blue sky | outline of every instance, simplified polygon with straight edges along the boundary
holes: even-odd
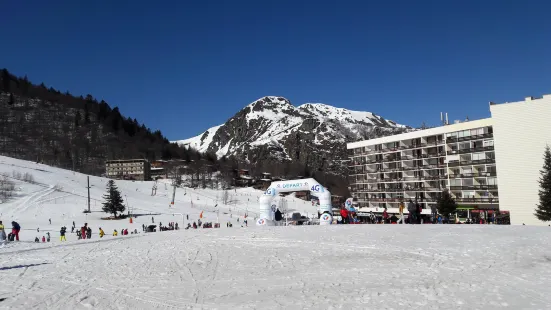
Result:
[[[308,102],[320,102],[354,110],[370,111],[403,124],[418,126],[424,121],[432,125],[438,124],[441,111],[447,111],[452,119],[489,117],[488,101],[503,102],[551,93],[551,29],[548,16],[551,4],[544,1],[422,1],[299,1],[250,1],[246,0],[222,1],[73,1],[23,1],[2,1],[0,65],[21,76],[26,74],[33,81],[76,94],[90,94],[120,108],[124,115],[136,118],[153,129],[160,129],[171,140],[191,137],[212,126],[222,123],[247,104],[265,95],[285,96],[296,106]]]

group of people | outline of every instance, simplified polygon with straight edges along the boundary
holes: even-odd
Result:
[[[354,224],[359,223],[359,222],[355,208],[351,207],[347,208],[346,207],[342,207],[340,211],[341,221],[340,219],[340,224]]]
[[[50,233],[48,232],[47,231],[46,236],[42,236],[42,239],[41,239],[43,243],[48,242],[50,242]],[[40,241],[38,237],[35,237],[35,242],[37,243],[41,242]]]
[[[160,231],[164,231],[179,230],[179,226],[177,222],[169,222],[168,226],[162,226],[162,224],[160,221],[159,225]],[[144,232],[145,230],[145,223],[143,226]]]
[[[7,235],[6,236],[5,227],[2,221],[0,221],[0,242],[11,241],[19,241],[19,233],[21,229],[20,225],[17,222],[13,221],[11,222],[12,226],[12,232]]]
[[[81,230],[77,230],[77,236],[79,240],[82,239],[91,239],[92,234],[92,230],[91,227],[88,226],[88,223],[84,223],[86,224],[79,229]],[[73,224],[74,225],[74,221]],[[76,226],[72,226],[74,227]]]

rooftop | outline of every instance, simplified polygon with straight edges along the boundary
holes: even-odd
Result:
[[[491,118],[487,118],[483,119],[465,121],[422,130],[418,130],[410,132],[367,140],[349,143],[347,145],[347,149],[351,149],[368,146],[379,144],[411,139],[448,133],[464,130],[488,126],[491,126],[493,123]]]
[[[490,106],[494,105],[509,104],[519,103],[526,102],[534,101],[544,99],[551,99],[551,94],[544,94],[546,95],[542,95],[542,97],[537,97],[531,96],[525,97],[525,99],[521,101],[509,102],[499,103],[491,102],[490,100],[489,104]]]

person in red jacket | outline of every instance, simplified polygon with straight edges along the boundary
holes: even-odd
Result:
[[[340,214],[342,218],[342,222],[343,224],[347,224],[348,223],[348,219],[349,213],[348,215],[348,210],[345,209],[347,208],[342,208],[340,212]]]

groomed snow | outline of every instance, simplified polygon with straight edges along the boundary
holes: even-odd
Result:
[[[216,229],[154,233],[143,235],[56,244],[23,244],[0,251],[2,285],[0,292],[0,307],[7,309],[83,309],[92,307],[100,309],[382,309],[544,309],[550,306],[551,265],[550,230],[546,227],[455,225],[340,225],[336,226],[313,226]]]

